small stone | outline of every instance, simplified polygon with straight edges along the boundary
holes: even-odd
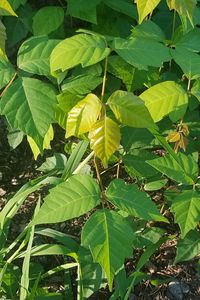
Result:
[[[179,300],[183,299],[185,294],[189,294],[190,293],[190,289],[189,285],[183,282],[175,281],[171,281],[168,286],[167,295],[168,295],[170,300]]]
[[[135,294],[130,294],[129,299],[130,300],[137,300],[137,298]]]

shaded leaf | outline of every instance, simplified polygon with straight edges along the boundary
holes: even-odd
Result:
[[[200,254],[200,235],[198,231],[194,230],[192,230],[182,239],[179,240],[177,246],[177,251],[175,261],[175,263],[178,263],[182,261],[187,261],[192,259],[196,256]]]
[[[93,214],[84,226],[82,233],[82,243],[84,246],[89,248],[92,254],[94,262],[98,262],[102,267],[106,273],[110,291],[112,287],[113,279],[115,274],[120,268],[123,264],[125,258],[131,256],[132,252],[133,235],[133,231],[129,223],[121,216],[115,212],[107,210],[100,210]],[[122,245],[127,245],[123,248]]]
[[[110,184],[106,192],[106,195],[109,201],[121,210],[126,211],[128,214],[148,221],[149,220],[161,221],[168,222],[167,219],[162,216],[156,206],[148,195],[148,194],[139,190],[137,185],[133,184],[127,184],[121,179],[114,179]]]
[[[33,31],[34,35],[47,35],[52,32],[59,28],[62,23],[63,23],[64,17],[64,11],[62,7],[58,6],[45,6],[47,7],[43,7],[37,11],[33,18],[33,23],[32,28],[33,26]]]
[[[140,37],[133,37],[129,39],[115,38],[113,42],[113,47],[117,54],[130,64],[134,66],[139,69],[148,70],[148,66],[157,67],[161,67],[163,63],[170,60],[170,55],[169,50],[167,47],[156,41]]]
[[[54,90],[52,86],[41,81],[37,79],[29,78],[24,78],[18,79],[7,89],[1,100],[0,105],[1,113],[5,115],[13,129],[19,129],[27,135],[31,136],[41,151],[42,151],[43,147],[43,143],[44,137],[48,130],[50,125],[54,120],[55,109],[56,101],[56,95]]]

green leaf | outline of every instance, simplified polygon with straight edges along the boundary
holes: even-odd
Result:
[[[102,106],[102,105],[99,99],[96,95],[92,94],[89,94],[75,106],[72,108],[68,114],[66,132],[66,137],[75,136],[88,132],[96,121],[100,113]]]
[[[193,25],[193,20],[192,22],[193,17],[193,13],[196,6],[197,1],[195,0],[167,0],[167,3],[171,11],[173,9],[177,11],[180,16],[183,16],[188,17],[188,18]]]
[[[192,259],[196,256],[200,254],[200,236],[199,231],[193,230],[192,230],[182,239],[179,240],[177,246],[177,251],[175,261],[175,263],[178,263],[182,261],[188,261]]]
[[[187,77],[187,78],[192,80],[200,77],[200,57],[198,54],[188,50],[185,48],[181,46],[177,46],[175,50],[173,48],[171,51],[172,57],[178,65],[179,65],[183,72]]]
[[[146,183],[144,186],[144,190],[147,191],[154,191],[162,189],[164,186],[165,188],[165,186],[168,181],[167,179],[160,179],[162,180],[158,180]]]
[[[51,70],[53,72],[60,69],[63,71],[74,67],[80,64],[85,67],[95,64],[102,60],[109,55],[110,49],[107,47],[105,39],[100,36],[95,35],[81,34],[76,35],[64,40],[57,45],[53,51],[50,58]]]
[[[186,111],[188,102],[188,97],[185,91],[180,85],[173,81],[164,81],[166,82],[159,83],[153,86],[142,93],[140,97],[144,102],[150,113],[155,123],[162,120],[165,116],[169,114],[170,118],[174,123],[183,117]]]
[[[146,164],[146,160],[149,160],[154,158],[154,155],[151,153],[147,151],[143,150],[144,151],[139,150],[138,151],[134,151],[132,154],[128,154],[124,156],[123,157],[123,162],[125,166],[126,172],[133,178],[142,178],[140,179],[150,178],[153,176],[157,175],[158,172],[151,166],[147,163]]]
[[[61,87],[63,92],[78,95],[84,95],[89,93],[102,83],[102,78],[97,76],[91,75],[79,75],[79,76],[67,78],[63,83]]]
[[[108,59],[108,72],[109,72],[118,78],[121,79],[124,84],[125,84],[128,91],[132,91],[135,77],[135,68],[133,67],[120,57],[121,56],[110,56]]]
[[[0,15],[5,16],[10,16],[8,15],[17,16],[13,9],[12,8],[10,4],[7,0],[1,0],[0,5]]]
[[[68,14],[73,17],[96,24],[97,24],[96,8],[99,3],[100,5],[101,0],[92,0],[94,1],[88,0],[75,0],[77,1],[72,0],[68,0],[67,3],[68,4],[67,9],[67,14]]]
[[[32,28],[33,26],[33,31],[34,35],[47,35],[52,32],[59,28],[62,23],[63,23],[64,17],[64,11],[62,7],[58,6],[45,6],[47,7],[43,7],[37,11],[33,18],[33,23]]]
[[[47,173],[53,170],[57,170],[55,171],[59,172],[63,171],[67,160],[65,155],[61,153],[56,153],[52,156],[50,157],[47,157],[45,162],[38,168],[36,169],[42,172]]]
[[[162,216],[159,212],[156,206],[148,195],[148,194],[139,190],[137,185],[133,184],[128,185],[121,179],[114,179],[110,184],[106,192],[106,195],[109,201],[121,210],[122,210],[135,217],[141,218],[148,221],[151,220],[168,222],[167,219]]]
[[[158,42],[153,40],[140,37],[135,37],[127,40],[120,38],[115,38],[112,45],[117,54],[130,64],[134,66],[139,69],[148,70],[148,66],[157,67],[161,67],[163,63],[171,59],[170,53],[168,48],[162,44]]]
[[[5,42],[7,37],[6,36],[6,29],[2,22],[1,21],[0,19],[0,49],[3,53],[5,50]],[[0,51],[0,55],[1,55],[1,51]]]
[[[35,234],[38,234],[42,236],[46,236],[56,240],[57,242],[61,243],[68,248],[70,252],[77,252],[79,248],[79,246],[78,242],[75,241],[72,236],[66,234],[55,230],[50,228],[43,228],[45,229],[41,229],[35,230]]]
[[[118,124],[111,119],[105,116],[105,117],[95,123],[90,130],[89,135],[91,149],[93,149],[95,153],[102,161],[105,167],[106,165],[107,167],[107,163],[112,154],[119,148],[120,142],[120,130]]]
[[[52,125],[51,124],[44,138],[43,146],[43,150],[46,149],[50,149],[51,147],[50,148],[50,143],[53,139],[54,137],[54,133]],[[33,153],[35,161],[36,159],[37,161],[38,155],[43,153],[43,151],[40,151],[40,150],[34,140],[29,136],[27,136],[27,139]]]
[[[160,1],[161,0],[136,0],[137,8],[139,16],[139,23],[143,23],[142,22],[148,14],[152,13],[155,8],[156,8]]]
[[[11,63],[5,58],[4,57],[0,55],[0,89],[1,89],[6,86],[13,77],[15,73],[15,70]]]
[[[162,42],[165,40],[165,36],[163,32],[159,26],[155,23],[150,20],[147,20],[141,24],[134,27],[133,27],[131,36],[136,38],[143,38],[153,40],[160,42]]]
[[[32,37],[28,39],[23,43],[19,49],[18,53],[17,62],[19,68],[27,72],[39,75],[43,75],[48,76],[50,75],[50,55],[52,51],[58,43],[58,41],[56,40],[49,40],[47,36],[41,36],[37,37]]]
[[[84,246],[89,248],[92,254],[94,262],[96,262],[100,264],[106,273],[110,290],[112,290],[112,286],[113,280],[115,273],[119,270],[123,263],[125,258],[132,255],[133,231],[128,221],[114,211],[106,210],[107,209],[98,211],[91,216],[84,226],[82,233],[82,243]]]
[[[58,185],[54,188],[50,190],[50,194],[45,197],[44,202],[37,215],[33,220],[32,224],[39,224],[56,223],[65,221],[79,216],[89,211],[95,207],[99,204],[100,195],[100,191],[98,186],[94,179],[93,179],[88,175],[75,175],[71,177],[66,181]]]
[[[31,254],[31,256],[38,256],[55,255],[61,255],[63,256],[68,254],[69,252],[70,254],[70,250],[68,247],[58,244],[43,244],[41,245],[32,247]],[[15,258],[21,258],[25,257],[26,253],[26,251],[22,252]]]
[[[148,161],[146,162],[149,164],[153,167],[173,180],[187,185],[193,185],[196,180],[197,180],[198,172],[198,168],[197,164],[192,157],[193,156],[187,156],[182,153],[178,153],[180,154],[177,154],[177,160],[175,160],[172,156],[168,155]]]
[[[121,133],[122,137],[121,139],[121,143],[125,151],[128,152],[133,149],[142,148],[151,148],[152,146],[151,144],[154,138],[150,132],[146,129],[142,128],[134,128],[126,126],[125,126],[121,128]]]
[[[18,9],[21,5],[23,5],[28,1],[26,0],[9,0],[9,2],[14,10]]]
[[[137,13],[135,7],[132,2],[133,1],[121,0],[103,0],[104,3],[109,7],[118,12],[126,15],[136,20],[137,18]]]
[[[176,44],[176,46],[181,47],[187,48],[186,49],[191,51],[198,52],[200,51],[200,44],[198,42],[200,38],[200,29],[198,28],[194,28],[194,29],[190,31],[181,37]]]
[[[116,118],[123,124],[126,125],[133,127],[142,128],[155,127],[155,125],[144,103],[139,97],[135,96],[131,93],[123,91],[115,91],[110,97],[107,102],[110,107],[114,113]]]
[[[180,195],[176,196],[173,200],[173,202],[171,206],[171,210],[175,215],[175,222],[179,224],[181,231],[181,233],[182,237],[186,237],[184,236],[191,230],[195,229],[195,228],[200,220],[200,204],[199,206],[200,200],[200,193],[194,190],[185,190],[180,193]]]
[[[21,79],[17,79],[7,90],[3,96],[1,100],[0,105],[1,113],[5,115],[12,128],[21,130],[27,135],[31,136],[39,148],[42,152],[44,137],[48,130],[50,125],[54,120],[55,109],[56,101],[56,97],[55,92],[51,85],[45,83],[39,80],[31,78],[23,78]]]

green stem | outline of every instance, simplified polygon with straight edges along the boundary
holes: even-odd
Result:
[[[79,173],[79,171],[83,168],[85,164],[87,164],[90,159],[94,156],[94,151],[92,151],[78,166],[73,173],[74,176],[75,174]]]
[[[107,76],[107,72],[108,60],[106,56],[105,60],[104,73],[102,86],[101,97],[101,101],[103,101],[103,98],[105,93],[105,89]]]
[[[172,27],[172,38],[171,38],[173,41],[175,31],[176,17],[176,11],[174,10],[173,20]]]

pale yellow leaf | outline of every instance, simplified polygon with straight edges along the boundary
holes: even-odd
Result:
[[[50,125],[49,129],[46,134],[44,140],[43,146],[43,150],[46,149],[50,149],[50,143],[53,139],[54,135],[54,133],[52,125]],[[33,153],[34,157],[35,161],[40,153],[41,154],[42,154],[34,140],[29,136],[27,136],[27,139]]]
[[[114,152],[119,148],[120,142],[120,130],[118,124],[111,119],[107,117],[104,117],[93,125],[89,133],[90,145],[92,149],[93,149],[95,153],[102,161],[104,166],[106,167],[109,159]]]
[[[7,0],[0,0],[0,15],[5,16],[9,15],[16,16],[17,16],[17,15],[12,8],[10,4]]]
[[[162,0],[136,0],[137,7],[139,18],[139,23],[143,23],[142,22],[148,14],[152,13],[153,11],[157,6],[160,2]]]
[[[96,95],[92,94],[88,94],[84,99],[80,101],[72,108],[68,114],[66,130],[66,138],[70,137],[71,136],[78,136],[81,134],[88,132],[96,121],[99,115],[102,108],[102,105],[99,99]]]

